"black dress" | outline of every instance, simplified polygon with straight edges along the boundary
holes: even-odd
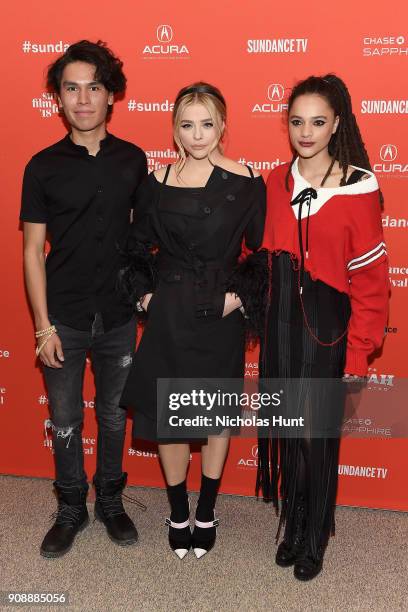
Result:
[[[307,271],[302,270],[298,261],[287,252],[270,253],[270,272],[271,298],[266,318],[260,353],[260,376],[264,379],[286,380],[287,407],[291,417],[303,416],[305,425],[301,435],[285,436],[277,430],[261,431],[259,439],[259,459],[257,489],[262,488],[265,500],[270,501],[278,508],[278,480],[282,505],[277,540],[282,526],[285,525],[285,539],[290,542],[296,530],[296,514],[300,503],[304,504],[307,523],[305,542],[306,552],[315,558],[321,555],[334,528],[334,515],[337,487],[339,442],[347,385],[341,382],[344,370],[347,342],[347,325],[351,312],[349,296],[318,280],[313,280]],[[363,173],[356,170],[349,178],[349,183],[358,181]],[[303,281],[302,300],[299,294],[299,281],[301,273]]]
[[[215,166],[206,186],[202,188],[181,188],[166,184],[170,166],[168,166],[163,183],[159,183],[152,172],[139,189],[133,225],[128,244],[127,266],[123,273],[122,284],[135,302],[146,293],[153,291],[153,295],[147,309],[147,319],[142,338],[133,359],[131,370],[121,400],[122,404],[134,408],[133,437],[157,441],[157,378],[242,378],[244,374],[245,356],[245,319],[239,309],[222,318],[226,291],[236,291],[251,315],[251,289],[256,292],[248,266],[248,257],[245,264],[238,264],[243,242],[250,251],[256,251],[262,242],[265,214],[265,186],[262,177],[242,176]],[[243,288],[240,292],[239,277],[243,277]]]

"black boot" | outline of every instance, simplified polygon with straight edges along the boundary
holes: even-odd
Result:
[[[294,568],[294,575],[298,580],[307,581],[316,577],[322,569],[325,546],[322,545],[317,548],[317,554],[313,555],[308,548],[304,550],[303,554],[297,559]]]
[[[55,487],[58,499],[58,509],[52,517],[56,519],[53,526],[47,533],[41,545],[40,552],[42,556],[49,558],[54,558],[62,556],[69,551],[78,532],[84,529],[89,524],[89,517],[86,504],[86,497],[88,489],[88,485],[84,486],[64,486],[54,482]]]
[[[276,564],[282,567],[288,567],[294,564],[299,556],[303,552],[305,544],[306,516],[306,508],[304,496],[299,496],[296,501],[295,513],[293,527],[289,528],[288,524],[285,530],[285,535],[283,541],[279,544],[275,558]]]
[[[96,519],[104,523],[110,538],[113,542],[124,546],[136,543],[138,535],[135,525],[125,511],[122,501],[122,493],[126,483],[127,477],[127,473],[123,473],[120,478],[101,481],[95,477],[94,482],[96,493],[96,498],[94,514]]]

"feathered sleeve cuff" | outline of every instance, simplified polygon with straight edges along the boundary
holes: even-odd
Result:
[[[262,336],[264,328],[264,321],[269,289],[268,258],[268,252],[264,249],[247,256],[243,261],[239,262],[228,279],[226,291],[236,294],[241,300],[244,311],[248,335],[253,338]]]
[[[130,238],[125,250],[122,253],[122,265],[119,274],[118,287],[125,301],[130,304],[139,312],[143,312],[140,306],[140,301],[143,296],[149,293],[153,293],[157,284],[157,273],[156,256],[151,246],[143,242]]]

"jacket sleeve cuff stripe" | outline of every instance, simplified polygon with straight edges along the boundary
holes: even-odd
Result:
[[[381,242],[376,248],[361,256],[357,258],[353,259],[348,263],[347,268],[349,270],[351,270],[362,267],[371,263],[383,255],[387,253],[384,242]]]

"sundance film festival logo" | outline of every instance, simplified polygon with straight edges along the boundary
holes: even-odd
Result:
[[[158,169],[168,164],[176,161],[179,157],[177,153],[174,149],[167,148],[167,149],[145,151],[147,159],[149,173]]]
[[[247,53],[254,54],[262,54],[297,53],[306,53],[308,45],[308,38],[284,38],[274,39],[267,38],[269,39],[247,39]]]
[[[46,119],[59,114],[59,108],[57,102],[56,95],[48,92],[43,92],[40,97],[32,99],[32,108],[33,108],[39,111],[41,117]]]
[[[408,288],[408,266],[389,266],[389,275],[390,283],[392,288]]]
[[[408,164],[404,161],[400,161],[398,147],[393,144],[388,143],[381,145],[379,153],[379,157],[381,161],[375,164],[373,168],[374,172],[387,178],[389,177],[398,178],[408,178]]]
[[[177,43],[174,40],[174,32],[172,26],[165,24],[160,24],[156,30],[156,41],[151,44],[146,44],[143,50],[143,55],[145,59],[185,59],[189,58],[189,51],[186,45]]]
[[[363,37],[363,56],[367,57],[408,56],[408,49],[406,37],[402,35],[395,36],[386,36],[382,37],[374,36],[367,36]]]
[[[254,116],[275,116],[280,114],[285,111],[288,107],[287,103],[283,102],[285,95],[285,89],[283,85],[279,83],[273,83],[268,86],[266,94],[266,99],[269,101],[259,102],[254,105],[252,109]]]

